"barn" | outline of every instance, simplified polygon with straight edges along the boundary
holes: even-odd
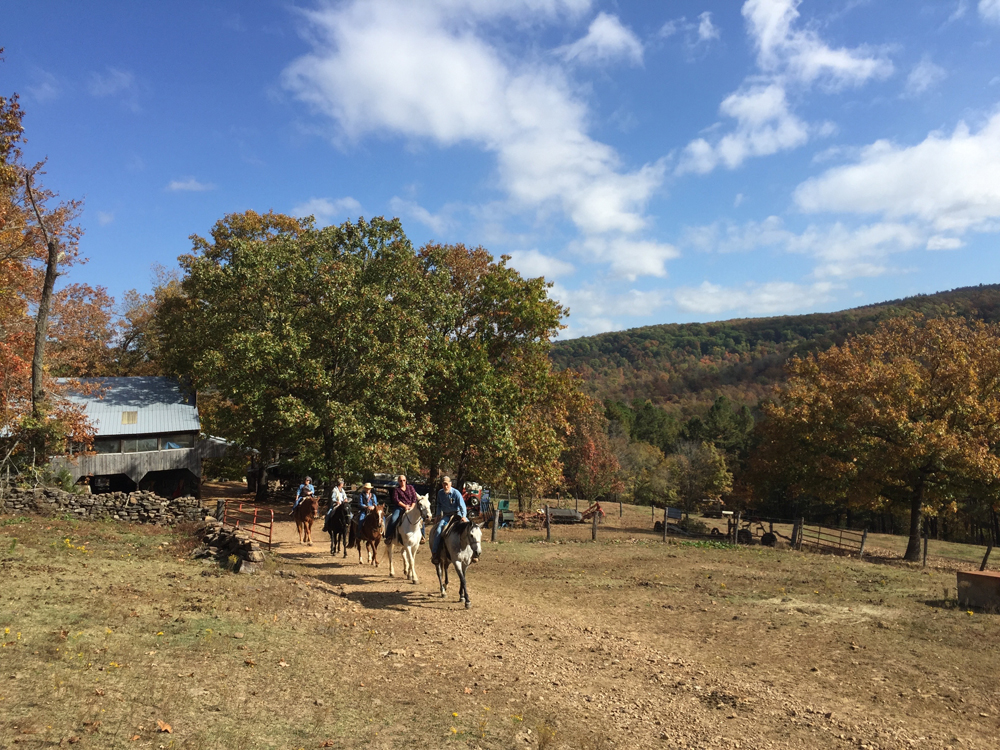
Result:
[[[148,490],[167,498],[199,494],[203,458],[224,454],[226,445],[223,441],[202,439],[195,392],[184,389],[177,381],[164,377],[108,377],[77,379],[83,387],[64,394],[68,400],[82,406],[96,433],[92,451],[53,460],[54,466],[68,468],[75,482],[88,482],[95,493],[121,491]]]

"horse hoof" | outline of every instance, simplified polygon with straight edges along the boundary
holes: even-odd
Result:
[[[465,607],[466,609],[470,609],[471,607],[471,602],[467,601],[465,603]]]

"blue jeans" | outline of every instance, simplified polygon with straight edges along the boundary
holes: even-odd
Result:
[[[396,507],[389,515],[386,520],[386,531],[385,535],[386,539],[394,539],[397,528],[403,512],[403,508]]]
[[[445,515],[437,522],[436,529],[436,533],[432,547],[432,554],[437,554],[440,549],[443,539],[443,532],[445,527],[451,519],[452,515]]]

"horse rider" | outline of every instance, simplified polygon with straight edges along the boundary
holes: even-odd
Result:
[[[344,489],[344,482],[343,478],[338,478],[331,494],[330,503],[329,507],[331,511],[347,500],[347,495]]]
[[[465,503],[461,493],[451,486],[451,478],[445,475],[442,479],[442,488],[438,491],[437,500],[438,519],[432,546],[432,564],[440,564],[440,551],[443,540],[444,530],[448,523],[453,517],[458,516],[464,521],[468,517]]]
[[[328,511],[325,516],[324,531],[329,531],[328,525],[330,518],[337,507],[347,501],[347,496],[344,487],[344,479],[338,478],[331,494]]]
[[[313,486],[311,477],[306,476],[304,482],[300,485],[296,494],[292,510],[294,511],[303,498],[309,497],[315,494],[315,487]]]
[[[391,511],[386,523],[386,530],[385,535],[386,539],[393,539],[396,529],[402,515],[408,511],[418,501],[415,489],[408,483],[405,475],[398,475],[398,486],[391,489],[389,506]]]
[[[373,511],[376,507],[378,503],[377,497],[373,491],[373,487],[371,483],[365,482],[362,488],[362,492],[358,497],[359,518],[358,523],[359,529],[369,511]]]

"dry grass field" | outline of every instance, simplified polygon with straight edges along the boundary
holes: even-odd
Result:
[[[418,556],[419,585],[388,578],[386,567],[358,566],[356,556],[332,558],[319,534],[314,547],[298,545],[292,524],[283,522],[263,573],[242,576],[191,558],[193,531],[38,518],[0,518],[0,637],[0,748],[450,748],[994,748],[1000,745],[998,616],[956,609],[954,570],[868,562],[790,551],[672,541],[664,545],[650,530],[648,510],[626,507],[623,517],[610,512],[594,544],[587,526],[556,526],[551,544],[539,530],[503,530],[469,575],[472,610],[457,605],[457,587],[441,600],[425,547]]]

